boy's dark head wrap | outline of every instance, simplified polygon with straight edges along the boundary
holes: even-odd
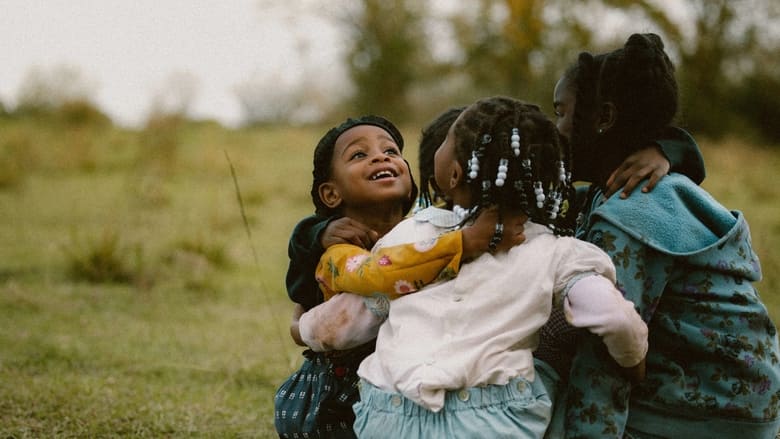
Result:
[[[329,130],[320,140],[315,148],[313,162],[313,182],[311,190],[311,195],[315,208],[315,214],[323,216],[330,216],[338,213],[338,211],[330,208],[321,201],[319,195],[319,186],[331,179],[331,163],[336,141],[339,136],[351,128],[362,125],[372,125],[383,129],[392,137],[402,153],[405,144],[402,135],[394,124],[381,116],[366,115],[356,118],[349,118],[339,125]],[[417,197],[418,189],[410,168],[409,173],[412,184],[412,192],[409,200],[404,205],[404,211],[408,213]]]

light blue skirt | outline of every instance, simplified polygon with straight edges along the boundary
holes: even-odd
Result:
[[[490,385],[446,392],[444,408],[438,412],[432,412],[397,393],[385,392],[362,379],[360,388],[360,401],[353,406],[356,416],[354,427],[358,438],[402,438],[406,439],[455,438],[542,438],[552,415],[552,403],[540,378],[531,383],[522,378],[516,378],[505,385]]]

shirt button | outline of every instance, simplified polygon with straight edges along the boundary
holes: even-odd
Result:
[[[465,402],[469,400],[470,398],[470,393],[468,390],[464,389],[463,389],[458,392],[458,397],[461,401]]]
[[[391,404],[395,407],[399,407],[401,404],[401,397],[398,395],[393,395],[391,399]]]

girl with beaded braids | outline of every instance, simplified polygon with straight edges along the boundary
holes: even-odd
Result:
[[[741,212],[728,210],[686,177],[673,173],[661,180],[652,192],[637,194],[625,200],[602,196],[609,175],[634,146],[666,134],[677,111],[678,91],[673,68],[660,38],[653,34],[632,34],[621,49],[597,55],[581,53],[576,63],[558,82],[555,92],[559,128],[570,140],[575,178],[593,182],[577,236],[598,245],[616,261],[618,284],[649,325],[649,349],[646,362],[646,379],[634,385],[617,374],[596,339],[582,338],[572,364],[566,406],[566,437],[691,438],[774,438],[780,427],[780,353],[777,330],[752,283],[761,280],[760,264],[751,246],[749,228]]]
[[[456,279],[443,279],[427,286],[403,281],[413,277],[420,260],[371,258],[375,264],[393,267],[383,275],[389,290],[377,290],[375,281],[360,273],[366,259],[351,263],[332,247],[324,254],[317,272],[324,291],[347,291],[363,294],[391,294],[399,288],[419,291],[390,302],[388,318],[380,327],[375,351],[361,363],[358,372],[362,380],[361,399],[354,407],[356,415],[355,428],[358,437],[482,437],[537,438],[543,436],[551,414],[552,402],[541,377],[547,375],[544,363],[534,364],[533,355],[539,328],[545,323],[553,306],[563,307],[571,323],[601,336],[616,361],[627,368],[641,363],[646,348],[646,326],[612,283],[614,268],[607,256],[593,245],[564,235],[568,232],[558,226],[566,217],[566,195],[571,188],[557,129],[537,108],[510,98],[497,97],[480,100],[462,112],[435,155],[434,179],[442,194],[453,202],[452,211],[430,206],[400,223],[377,242],[375,249],[409,248],[423,256],[442,239],[443,233],[456,230],[488,211],[498,218],[489,248],[502,243],[502,226],[524,221],[524,242],[504,252],[488,252],[462,265]]]

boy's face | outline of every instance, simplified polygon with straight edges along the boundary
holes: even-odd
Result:
[[[384,129],[371,125],[358,125],[344,132],[336,139],[332,161],[332,175],[330,181],[320,186],[320,196],[327,205],[334,208],[343,205],[351,209],[378,207],[378,204],[395,203],[403,204],[411,198],[412,184],[409,169],[401,154],[400,149],[390,135]]]

